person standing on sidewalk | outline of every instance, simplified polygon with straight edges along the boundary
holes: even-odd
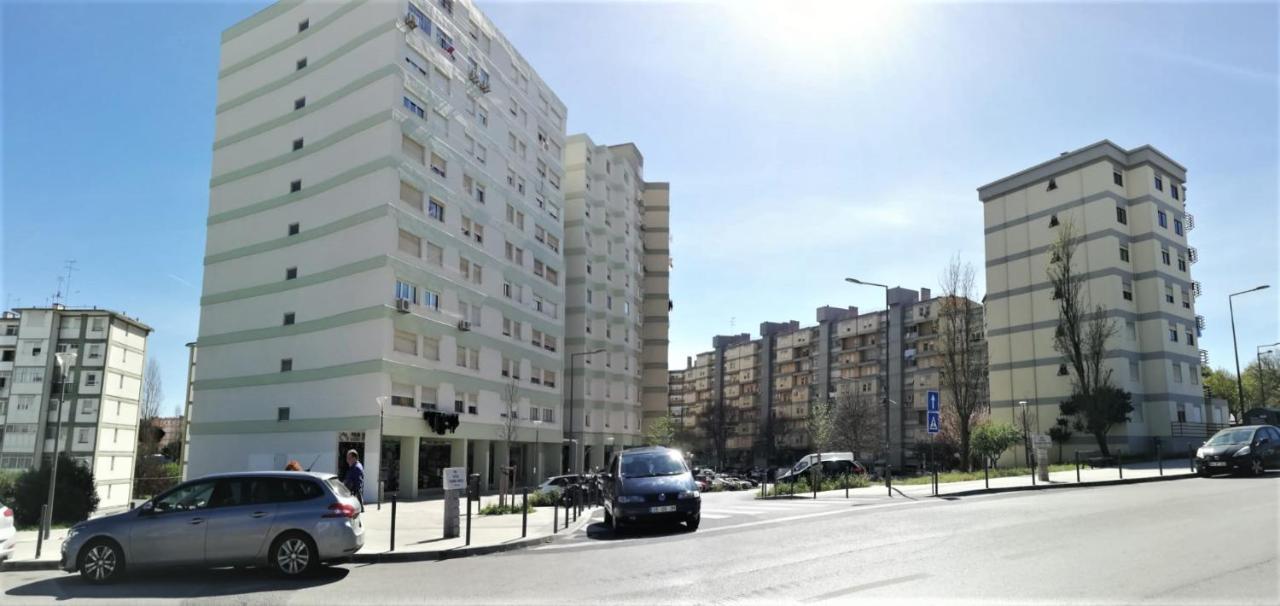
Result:
[[[347,489],[355,495],[361,506],[361,512],[364,512],[363,503],[364,470],[356,450],[352,449],[346,453],[346,459],[348,466],[343,482]]]

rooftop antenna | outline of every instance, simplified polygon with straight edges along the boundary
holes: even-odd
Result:
[[[69,259],[64,263],[65,276],[58,276],[57,281],[57,286],[50,302],[51,307],[60,303],[66,306],[70,287],[71,275],[75,268],[76,261],[73,259]]]

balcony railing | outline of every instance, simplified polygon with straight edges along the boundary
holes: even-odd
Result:
[[[1198,250],[1194,247],[1188,247],[1187,251],[1188,259],[1192,265],[1198,261]]]
[[[1194,215],[1190,213],[1186,213],[1184,217],[1184,223],[1186,232],[1194,229],[1195,225]]]
[[[1202,287],[1200,282],[1196,281],[1191,281],[1191,289],[1195,297],[1199,298],[1202,294]]]
[[[1208,351],[1200,348],[1199,353],[1200,362],[1202,366],[1207,366],[1209,363],[1209,356]]]
[[[1206,321],[1203,315],[1196,315],[1195,320],[1196,325],[1197,329],[1202,330],[1206,327]]]
[[[1222,424],[1199,422],[1187,422],[1175,421],[1171,423],[1171,437],[1177,437],[1206,438],[1229,426]]]

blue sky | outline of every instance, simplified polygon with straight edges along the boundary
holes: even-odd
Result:
[[[755,330],[761,321],[813,320],[813,308],[825,304],[878,308],[882,294],[842,283],[847,274],[911,288],[937,287],[939,273],[953,254],[982,266],[982,211],[975,189],[982,184],[1105,137],[1127,148],[1151,143],[1189,168],[1188,205],[1198,224],[1189,237],[1203,259],[1191,269],[1206,291],[1196,308],[1209,321],[1202,343],[1215,367],[1233,365],[1226,294],[1266,282],[1274,288],[1235,300],[1242,364],[1253,357],[1256,345],[1280,341],[1280,251],[1278,240],[1277,10],[1275,4],[945,4],[804,10],[800,3],[480,3],[569,108],[569,131],[587,131],[598,143],[635,142],[646,156],[646,178],[672,183],[672,366],[709,347],[712,334]],[[185,343],[196,337],[220,31],[267,3],[2,3],[3,104],[0,302],[11,306],[47,304],[65,259],[78,260],[69,303],[126,310],[155,328],[150,351],[160,361],[170,407],[178,407],[185,378]]]

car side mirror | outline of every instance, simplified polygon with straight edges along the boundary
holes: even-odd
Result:
[[[1257,443],[1259,446],[1264,445],[1270,442],[1270,439],[1267,437],[1263,437],[1259,439]]]
[[[153,501],[148,500],[142,504],[139,508],[140,515],[148,515],[153,514],[155,510],[154,508],[155,506]]]

